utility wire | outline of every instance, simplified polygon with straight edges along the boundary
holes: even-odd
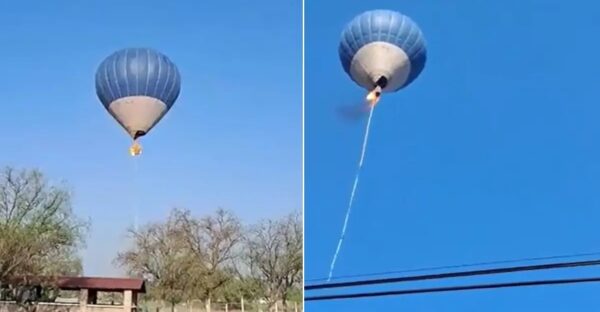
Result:
[[[407,295],[415,294],[447,292],[473,290],[490,289],[507,288],[533,286],[552,285],[600,282],[600,277],[595,277],[591,278],[567,279],[539,280],[507,283],[485,284],[481,284],[461,286],[448,287],[426,288],[390,291],[374,292],[369,292],[345,294],[319,296],[307,297],[306,296],[305,301],[317,301],[343,299],[347,299],[373,297]]]
[[[596,256],[600,255],[600,252],[590,252],[588,253],[583,253],[567,254],[551,256],[537,257],[519,258],[515,259],[501,260],[482,262],[452,265],[428,267],[391,271],[361,274],[340,276],[332,277],[331,280],[337,280],[344,279],[368,277],[389,275],[396,274],[410,273],[432,271],[447,269],[452,269],[482,266],[526,262],[549,260],[580,258],[590,256]],[[306,282],[313,282],[328,281],[329,277],[324,277],[322,278],[318,278],[306,280]]]
[[[310,290],[360,286],[407,282],[427,280],[484,275],[490,275],[528,271],[533,271],[576,267],[600,265],[600,259],[593,260],[570,262],[563,262],[524,266],[502,267],[498,268],[462,271],[433,274],[419,275],[389,278],[362,280],[346,282],[330,283],[308,285],[303,288],[307,291]]]

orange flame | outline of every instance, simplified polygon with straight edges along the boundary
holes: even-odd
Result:
[[[369,106],[375,106],[379,101],[381,94],[381,89],[380,87],[376,87],[376,88],[367,94],[366,98],[367,102],[368,100]]]
[[[142,148],[140,144],[136,141],[134,141],[134,142],[130,148],[129,149],[130,155],[134,157],[140,155],[142,152]]]

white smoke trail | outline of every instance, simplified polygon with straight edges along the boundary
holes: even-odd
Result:
[[[361,170],[364,160],[367,145],[369,134],[371,121],[373,113],[375,107],[375,103],[372,103],[371,106],[364,136],[363,141],[360,159],[357,171],[352,189],[348,206],[341,234],[339,239],[338,244],[331,263],[328,278],[330,282],[340,250],[343,243],[347,227],[355,194],[358,184]]]
[[[134,231],[136,231],[137,233],[138,227],[138,214],[140,198],[139,185],[139,169],[138,158],[140,157],[133,157],[134,166],[133,181],[133,190],[134,188],[133,194],[134,198],[133,199],[133,223]]]

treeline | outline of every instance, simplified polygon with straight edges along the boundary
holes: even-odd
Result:
[[[208,216],[194,217],[189,210],[173,209],[166,221],[149,224],[138,230],[130,230],[130,234],[133,239],[133,247],[119,255],[116,262],[127,269],[130,275],[143,277],[150,285],[149,295],[151,299],[169,302],[173,310],[178,303],[200,300],[205,302],[207,312],[211,310],[211,302],[216,301],[233,303],[238,302],[243,298],[249,302],[264,300],[269,307],[280,301],[285,307],[287,300],[301,302],[302,256],[302,223],[299,213],[293,213],[277,220],[267,220],[246,227],[232,212],[220,209]]]
[[[130,276],[144,278],[147,282],[148,294],[142,299],[165,302],[173,308],[180,303],[202,300],[210,312],[211,302],[239,302],[242,297],[248,301],[264,301],[270,306],[276,302],[301,301],[302,257],[303,239],[301,214],[295,212],[280,218],[260,221],[256,224],[246,225],[230,211],[219,209],[209,215],[195,216],[189,210],[173,209],[166,220],[145,225],[129,232],[132,241],[129,248],[119,253],[115,260],[115,264],[125,269]],[[91,223],[76,216],[71,206],[71,194],[65,185],[49,184],[41,172],[34,170],[20,170],[6,168],[0,171],[0,289],[11,289],[10,298],[17,300],[26,300],[24,288],[16,287],[20,283],[26,285],[29,277],[44,276],[46,281],[56,276],[77,276],[82,274],[82,261],[78,254],[84,246]],[[0,292],[0,297],[6,297],[5,292]]]

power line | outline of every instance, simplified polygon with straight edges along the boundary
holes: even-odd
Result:
[[[326,300],[349,299],[372,297],[407,295],[415,294],[447,292],[473,290],[506,288],[519,287],[549,285],[570,284],[581,283],[600,282],[600,277],[595,277],[591,278],[569,279],[540,280],[508,283],[485,284],[481,284],[461,286],[447,287],[428,288],[375,292],[357,293],[306,297],[304,301],[321,301]]]
[[[596,256],[600,255],[600,252],[591,252],[589,253],[585,253],[567,254],[551,256],[537,257],[521,258],[513,259],[482,262],[462,264],[441,266],[429,267],[401,270],[361,274],[332,277],[331,280],[336,280],[354,278],[370,277],[397,274],[421,272],[433,271],[447,269],[452,269],[472,267],[502,264],[548,260],[566,259],[573,258],[577,258],[589,256]],[[327,276],[322,278],[318,278],[306,280],[306,282],[311,282],[328,281]]]
[[[353,281],[347,282],[329,283],[310,285],[304,287],[305,290],[327,289],[332,288],[350,287],[372,285],[395,283],[403,282],[450,278],[483,275],[489,275],[527,271],[532,271],[554,269],[565,268],[600,265],[600,259],[595,260],[570,262],[563,262],[543,264],[522,266],[504,267],[489,269],[474,270],[421,275],[407,276],[391,278],[387,278]]]

